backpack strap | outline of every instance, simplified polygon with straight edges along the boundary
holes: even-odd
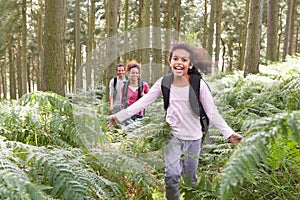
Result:
[[[117,80],[117,76],[115,76],[113,81],[113,85],[116,90]],[[125,75],[125,80],[128,80],[129,79],[127,75]]]
[[[202,128],[202,132],[206,133],[208,132],[209,120],[205,112],[202,104],[200,100],[200,93],[199,95],[200,87],[200,82],[202,78],[201,75],[199,75],[191,74],[190,78],[190,82],[189,97],[191,107],[193,111],[196,115],[200,116],[200,121]]]
[[[190,78],[189,99],[191,107],[194,113],[198,116],[200,116],[200,121],[202,128],[202,132],[207,133],[208,131],[209,120],[205,112],[201,102],[200,99],[200,82],[202,78],[200,75],[191,74]],[[166,111],[169,105],[170,91],[170,89],[171,85],[174,79],[174,74],[170,73],[163,77],[161,85],[161,90],[163,95],[164,103],[164,108]]]
[[[170,88],[174,78],[174,75],[171,73],[167,74],[167,75],[163,77],[161,84],[161,90],[163,95],[164,103],[164,108],[166,111],[169,105],[170,92]]]
[[[142,97],[143,89],[144,89],[143,86],[143,82],[139,77],[138,82],[138,99]]]
[[[122,100],[122,104],[124,108],[127,108],[128,107],[127,96],[129,84],[129,80],[126,80],[124,83],[123,91]]]
[[[113,84],[115,90],[116,88],[117,80],[117,76],[114,77],[114,81]]]
[[[128,106],[127,98],[129,83],[129,79],[125,80],[127,81],[124,81],[123,93],[122,98],[122,104],[124,108],[127,108]],[[142,97],[143,89],[143,82],[139,77],[138,84],[138,99]]]

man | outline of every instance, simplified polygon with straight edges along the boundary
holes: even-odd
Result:
[[[114,113],[118,112],[120,109],[120,88],[123,83],[126,79],[125,72],[125,68],[124,64],[120,63],[116,65],[116,68],[117,76],[116,76],[110,80],[110,86],[109,84],[110,90],[109,94],[110,110],[113,114]]]

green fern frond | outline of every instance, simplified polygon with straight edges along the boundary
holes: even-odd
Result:
[[[13,153],[10,149],[11,144],[5,144],[7,143],[0,139],[1,147],[0,164],[0,199],[30,199],[37,200],[48,199],[44,191],[50,188],[40,185],[36,185],[30,181],[30,179],[27,174],[23,171],[24,166],[22,160],[15,157]]]
[[[77,154],[73,154],[70,152],[65,150],[59,149],[48,150],[44,149],[43,151],[31,152],[28,156],[27,162],[31,163],[32,166],[31,171],[31,175],[35,172],[42,172],[42,179],[44,183],[53,187],[51,191],[51,196],[58,198],[67,199],[83,199],[87,195],[90,190],[86,182],[81,182],[78,176],[79,169],[78,168],[78,164],[80,167],[80,163],[75,156]],[[80,154],[77,156],[83,156]],[[81,169],[84,171],[86,169]]]
[[[4,150],[9,153],[8,155],[14,156],[14,160],[16,160],[20,166],[24,166],[24,170],[17,167],[17,165],[11,165],[7,161],[5,166],[10,166],[11,174],[15,175],[20,173],[25,178],[26,184],[24,183],[22,187],[29,188],[32,193],[34,189],[45,196],[42,190],[46,190],[49,195],[54,198],[65,199],[85,199],[89,198],[106,199],[110,199],[114,197],[122,196],[119,188],[117,184],[97,175],[93,170],[93,167],[89,165],[86,161],[89,155],[84,153],[79,149],[66,150],[59,148],[47,147],[49,148],[41,147],[37,147],[16,142],[7,141],[1,144]],[[34,185],[34,184],[40,185],[38,187]],[[19,175],[17,179],[21,179]],[[23,172],[26,168],[26,173]],[[19,190],[17,193],[21,193]],[[37,196],[39,194],[35,192]]]
[[[300,115],[299,111],[295,111],[288,114],[278,114],[271,118],[264,118],[258,121],[253,122],[249,122],[248,126],[249,132],[254,133],[249,137],[244,139],[240,146],[236,149],[234,153],[226,164],[221,177],[221,186],[220,190],[221,194],[221,199],[225,200],[229,198],[230,190],[235,187],[239,184],[243,182],[243,179],[249,176],[252,176],[251,169],[256,169],[258,165],[262,162],[267,163],[267,156],[270,142],[274,141],[276,137],[281,134],[285,135],[285,137],[291,137],[297,141],[298,145],[300,145],[299,134]]]

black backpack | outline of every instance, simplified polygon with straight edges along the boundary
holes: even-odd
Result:
[[[116,89],[117,80],[117,76],[115,76],[113,82],[114,89]],[[125,79],[128,80],[128,76],[125,76]]]
[[[206,133],[207,135],[209,124],[209,119],[206,114],[200,101],[199,96],[200,84],[200,80],[202,79],[201,75],[191,74],[190,78],[189,99],[191,107],[194,113],[198,116],[200,116],[200,121],[202,128],[203,136],[203,140],[204,140]],[[164,76],[162,80],[161,87],[162,92],[164,101],[164,108],[166,111],[169,105],[170,89],[170,88],[173,81],[174,77],[173,73],[170,73],[165,76]]]
[[[128,106],[127,100],[127,96],[129,84],[129,80],[126,80],[124,83],[123,93],[122,98],[122,103],[124,108],[127,108]],[[143,82],[139,77],[138,82],[138,99],[142,97],[143,89]]]

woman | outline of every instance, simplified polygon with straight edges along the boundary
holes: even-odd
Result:
[[[120,91],[121,91],[120,96],[120,108],[121,110],[131,105],[149,91],[149,87],[148,83],[145,82],[140,79],[141,71],[141,65],[136,61],[134,60],[127,63],[127,70],[128,77],[129,79],[121,86]],[[135,114],[125,121],[125,125],[129,124],[131,120],[135,120],[138,118],[142,118],[144,114],[143,110],[141,110]]]
[[[196,67],[200,68],[200,63],[197,59],[194,49],[187,45],[179,43],[172,47],[169,57],[169,62],[171,70],[174,76],[170,90],[169,105],[167,109],[166,120],[170,125],[171,129],[171,137],[164,154],[165,158],[165,164],[166,170],[165,175],[166,195],[167,199],[177,200],[180,199],[178,190],[181,175],[182,176],[188,175],[192,184],[196,185],[197,181],[196,174],[199,160],[194,158],[200,155],[201,145],[201,139],[203,135],[199,116],[195,115],[193,112],[189,102],[189,91],[191,74],[197,74],[199,73]],[[231,143],[235,145],[242,140],[242,136],[234,132],[226,123],[219,113],[213,101],[213,98],[209,89],[202,79],[200,79],[200,95],[199,97],[203,107],[210,121],[224,136],[224,137],[229,139]],[[140,100],[136,102],[129,107],[109,117],[115,126],[119,121],[122,121],[133,115],[138,111],[144,109],[150,104],[155,101],[155,99],[161,95],[161,86],[162,78],[160,78],[153,86],[147,95],[143,96]],[[185,156],[181,163],[181,157],[184,153]],[[196,156],[187,156],[187,154],[192,154]]]

